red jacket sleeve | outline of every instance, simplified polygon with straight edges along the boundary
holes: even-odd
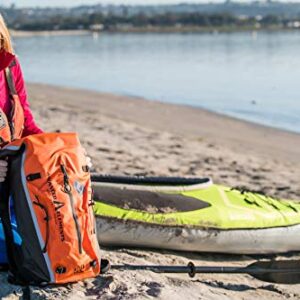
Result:
[[[34,120],[27,97],[27,93],[24,80],[23,75],[20,64],[17,58],[16,59],[16,64],[12,69],[14,80],[15,82],[16,90],[20,99],[21,104],[24,110],[25,122],[24,126],[23,137],[34,134],[42,133],[43,131],[37,125]]]

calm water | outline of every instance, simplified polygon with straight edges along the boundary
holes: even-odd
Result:
[[[300,132],[300,33],[291,32],[289,33],[241,33],[212,35],[208,34],[104,34],[97,37],[90,36],[44,37],[19,38],[15,40],[16,48],[22,62],[26,79],[31,82],[40,82],[136,96],[163,101],[197,106],[260,123]]]

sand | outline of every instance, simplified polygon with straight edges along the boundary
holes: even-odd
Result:
[[[135,98],[36,84],[29,84],[30,101],[37,121],[46,131],[75,131],[79,133],[82,142],[94,163],[94,171],[105,174],[188,176],[212,177],[215,182],[233,186],[241,186],[267,193],[273,196],[300,200],[300,161],[300,135],[241,121],[195,108],[167,104]],[[246,275],[200,275],[190,280],[187,275],[166,275],[147,272],[120,272],[114,271],[102,277],[63,287],[45,288],[30,288],[32,299],[180,299],[266,299],[300,299],[300,285],[280,285],[264,283]],[[198,265],[226,265],[243,266],[253,261],[257,257],[172,252],[168,251],[132,249],[112,249],[104,248],[103,257],[110,259],[112,263],[155,264],[169,264],[174,265],[187,264],[191,259]],[[7,284],[5,273],[0,278],[1,284],[0,295],[1,299],[22,299],[22,288]],[[288,257],[299,257],[295,254]]]
[[[92,31],[88,30],[56,30],[32,31],[28,31],[14,30],[10,30],[10,34],[11,34],[13,38],[20,38],[42,36],[46,37],[51,36],[71,36],[86,35],[90,35]]]

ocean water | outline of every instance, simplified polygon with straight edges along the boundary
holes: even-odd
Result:
[[[14,42],[23,67],[25,77],[28,82],[39,82],[141,97],[148,99],[195,106],[251,121],[300,133],[300,32],[294,32],[278,32],[202,34],[107,34],[80,36],[60,36],[16,38]]]

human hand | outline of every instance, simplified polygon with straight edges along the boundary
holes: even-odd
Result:
[[[3,160],[0,160],[0,183],[5,181],[7,175],[8,169],[8,165],[7,161]]]
[[[92,160],[90,156],[86,156],[87,165],[90,170],[93,166]]]
[[[84,148],[83,147],[85,158],[86,156],[86,166],[87,166],[89,170],[93,167],[92,159],[91,158],[87,153],[86,149]]]

